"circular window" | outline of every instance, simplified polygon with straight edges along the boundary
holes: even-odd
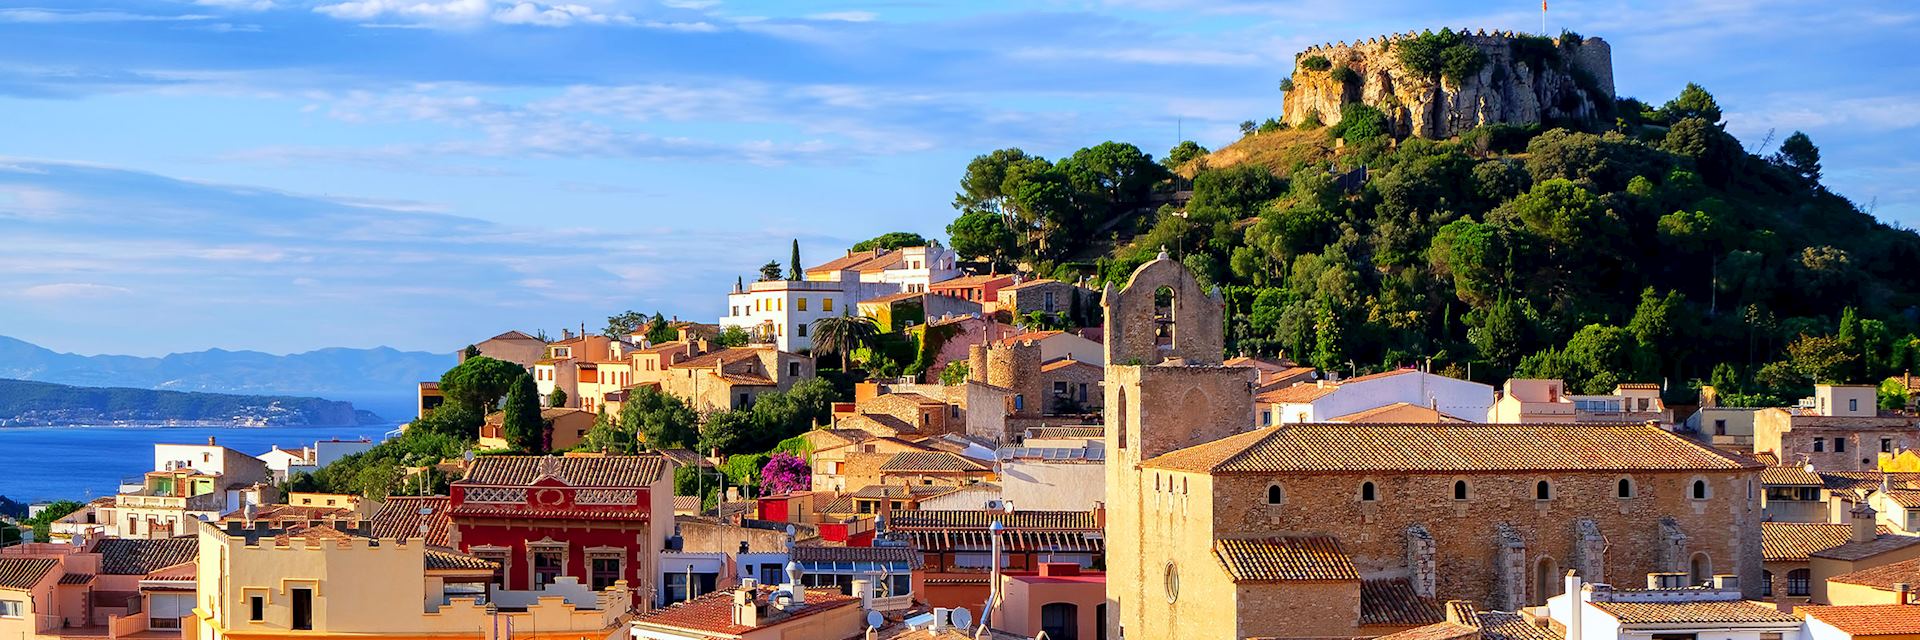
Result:
[[[1174,563],[1170,562],[1166,564],[1164,577],[1167,602],[1172,603],[1177,599],[1179,587],[1179,578],[1177,569]]]

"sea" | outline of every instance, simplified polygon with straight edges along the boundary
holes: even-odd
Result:
[[[205,444],[211,437],[218,444],[257,456],[275,445],[288,449],[309,446],[318,440],[367,438],[378,441],[397,425],[330,427],[287,426],[277,427],[129,426],[78,426],[0,427],[0,495],[21,503],[66,499],[82,501],[115,494],[122,479],[136,477],[152,469],[154,443]]]

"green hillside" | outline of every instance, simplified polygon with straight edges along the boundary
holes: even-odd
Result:
[[[1774,403],[1797,397],[1817,381],[1874,381],[1914,367],[1920,235],[1879,222],[1821,184],[1819,149],[1798,132],[1762,154],[1749,153],[1721,124],[1720,108],[1707,91],[1693,86],[1657,109],[1628,98],[1616,103],[1617,121],[1582,129],[1488,126],[1454,140],[1391,139],[1378,111],[1351,105],[1337,128],[1244,123],[1245,138],[1214,153],[1185,142],[1159,162],[1128,143],[1102,143],[1053,162],[1010,149],[979,156],[966,168],[954,206],[962,213],[948,230],[961,253],[1055,277],[1118,281],[1163,248],[1228,294],[1229,351],[1286,355],[1332,370],[1361,372],[1425,362],[1449,373],[1495,383],[1511,375],[1566,378],[1578,390],[1602,392],[1623,381],[1670,381],[1673,399],[1686,401],[1688,381],[1712,382],[1739,403]]]

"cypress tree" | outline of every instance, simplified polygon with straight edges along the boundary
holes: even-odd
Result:
[[[533,454],[544,453],[544,425],[541,418],[536,385],[530,374],[523,374],[507,394],[503,410],[502,423],[506,438],[513,448]]]
[[[789,274],[787,279],[797,281],[802,279],[800,252],[797,239],[793,239],[792,243]]]

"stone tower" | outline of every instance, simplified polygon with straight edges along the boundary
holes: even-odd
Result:
[[[1016,417],[1037,417],[1048,409],[1045,404],[1049,398],[1041,376],[1042,354],[1039,345],[1031,340],[1015,343],[995,343],[987,345],[973,345],[969,347],[969,379],[1010,390],[1014,395],[1011,408]]]
[[[1133,638],[1179,637],[1175,630],[1149,627],[1166,621],[1164,614],[1151,623],[1143,613],[1167,604],[1162,594],[1167,579],[1161,567],[1143,567],[1143,555],[1142,516],[1151,494],[1142,490],[1139,463],[1156,456],[1252,429],[1255,370],[1223,366],[1223,303],[1218,291],[1205,292],[1187,268],[1163,254],[1135,270],[1124,287],[1107,286],[1104,295],[1107,367],[1104,387],[1105,397],[1108,590],[1107,637],[1117,638],[1124,627]],[[1180,526],[1154,522],[1153,527]]]

